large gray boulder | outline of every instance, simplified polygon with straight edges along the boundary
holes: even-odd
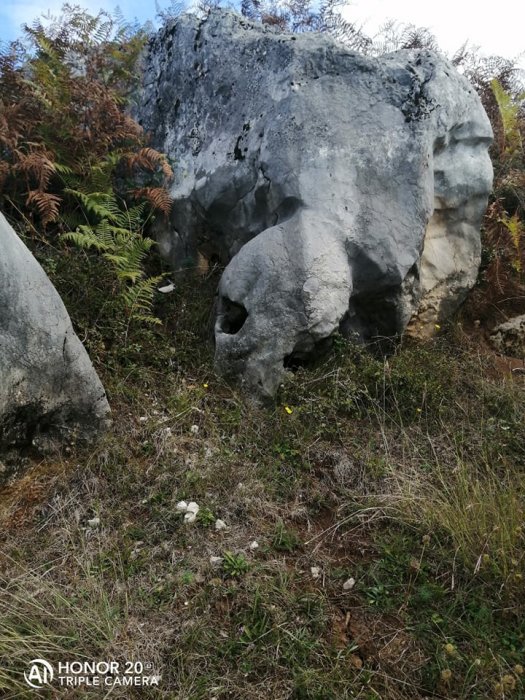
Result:
[[[175,174],[172,192],[175,202],[170,225],[158,229],[159,246],[175,267],[192,264],[198,251],[228,263],[220,283],[216,328],[216,369],[260,395],[273,395],[287,367],[314,353],[338,330],[360,342],[399,336],[409,324],[412,334],[427,335],[455,310],[476,278],[480,257],[479,228],[493,180],[488,150],[492,137],[490,123],[473,88],[445,58],[427,51],[400,51],[377,59],[353,53],[324,34],[283,35],[229,12],[213,11],[203,20],[187,15],[167,25],[151,40],[144,58],[143,90],[138,115],[156,145],[172,158]]]
[[[45,449],[57,441],[89,438],[108,425],[109,406],[101,383],[82,344],[72,328],[70,319],[62,301],[43,270],[1,213],[0,216],[0,451],[29,446]]]

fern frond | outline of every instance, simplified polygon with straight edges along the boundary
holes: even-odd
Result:
[[[506,91],[497,79],[491,80],[491,86],[498,108],[503,128],[504,149],[508,156],[513,157],[520,154],[523,150],[523,146],[519,123],[520,103],[524,95],[520,95],[516,98]]]
[[[146,206],[144,202],[140,202],[140,203],[132,207],[126,209],[125,215],[127,219],[127,225],[130,229],[137,230],[142,230],[145,224],[146,212]]]
[[[117,205],[114,206],[114,197],[103,192],[94,192],[87,194],[79,190],[69,188],[65,188],[64,192],[77,198],[88,212],[93,214],[102,219],[106,218],[114,222],[121,213]]]
[[[71,175],[74,173],[74,169],[71,167],[67,165],[55,162],[54,164],[54,168],[56,172],[62,175],[67,175],[65,176]]]
[[[173,200],[168,191],[162,187],[145,187],[133,191],[133,195],[138,198],[144,198],[150,203],[154,210],[156,210],[168,217],[172,206]]]
[[[114,251],[104,255],[114,266],[120,279],[125,279],[134,282],[144,276],[143,270],[142,266],[150,249],[155,244],[153,240],[134,237],[125,240],[121,237],[116,243]]]
[[[165,156],[156,150],[150,147],[143,147],[136,152],[129,155],[128,158],[128,165],[130,168],[137,167],[153,171],[158,165],[162,165],[166,160]]]
[[[95,248],[100,251],[105,251],[106,249],[104,245],[94,233],[76,231],[74,232],[68,232],[61,234],[60,239],[66,241],[70,241],[82,249]]]
[[[143,274],[141,269],[132,265],[126,256],[113,253],[105,253],[104,258],[113,264],[119,279],[134,282],[141,278]]]
[[[506,214],[499,220],[505,227],[509,234],[515,253],[512,263],[514,268],[517,272],[522,272],[522,264],[521,259],[522,255],[522,243],[525,232],[525,227],[523,223],[520,219],[516,211],[511,217],[507,216]]]
[[[20,157],[14,167],[27,178],[31,178],[37,185],[36,190],[44,191],[48,186],[52,176],[55,172],[55,164],[50,158],[48,152],[33,150],[26,154],[21,154]]]
[[[27,193],[26,206],[36,208],[42,221],[43,226],[45,226],[49,223],[57,220],[62,199],[56,195],[38,190],[32,190]]]
[[[140,280],[135,284],[126,288],[123,292],[123,297],[131,319],[154,324],[159,324],[160,320],[153,316],[152,312],[153,300],[156,289],[163,276],[156,276]]]

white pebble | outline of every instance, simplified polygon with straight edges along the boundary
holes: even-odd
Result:
[[[227,527],[226,523],[222,520],[221,519],[217,519],[215,522],[215,528],[217,531],[226,529]]]
[[[191,523],[195,522],[196,518],[196,514],[191,512],[187,512],[184,516],[184,522],[187,523]]]
[[[249,546],[250,550],[255,550],[259,548],[259,546],[258,542],[254,540],[254,541],[251,542]]]
[[[215,566],[219,565],[222,563],[223,559],[223,557],[217,556],[210,556],[210,563]]]
[[[100,518],[96,517],[95,518],[88,520],[87,523],[89,527],[94,528],[98,527],[100,524]]]
[[[199,505],[195,502],[189,502],[187,506],[187,511],[188,513],[192,513],[196,515],[199,511],[200,509]]]
[[[350,578],[344,582],[343,586],[343,590],[348,591],[352,589],[355,585],[355,579],[351,577],[352,578]]]
[[[195,424],[190,427],[190,432],[193,434],[197,434],[199,431],[199,426]]]
[[[319,578],[321,570],[320,567],[314,566],[313,565],[310,569],[312,577],[315,579]]]
[[[186,501],[181,501],[176,504],[176,509],[179,513],[180,512],[186,513],[188,509],[188,505]]]

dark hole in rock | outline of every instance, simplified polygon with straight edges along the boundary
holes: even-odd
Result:
[[[242,138],[242,135],[240,135],[237,140],[234,149],[234,160],[241,160],[239,161],[245,160],[245,157],[240,147],[240,143]]]
[[[399,322],[396,301],[400,290],[395,288],[378,297],[368,296],[360,297],[356,295],[350,303],[350,308],[340,322],[339,331],[342,336],[356,345],[365,346],[371,354],[379,359],[393,354],[397,347],[399,339],[398,326]]]
[[[283,363],[284,369],[289,371],[293,373],[297,372],[301,368],[308,364],[308,356],[298,352],[293,352],[284,357]]]
[[[243,326],[248,316],[248,312],[243,305],[232,301],[226,297],[221,298],[219,313],[219,327],[222,332],[233,335],[239,332]]]
[[[284,357],[283,362],[284,369],[293,373],[297,372],[299,369],[309,367],[315,364],[317,360],[323,359],[333,346],[333,337],[329,337],[324,339],[320,340],[315,343],[307,342],[298,343],[292,352]]]

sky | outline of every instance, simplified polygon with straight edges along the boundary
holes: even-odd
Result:
[[[352,0],[345,12],[345,17],[363,27],[365,33],[373,34],[389,19],[429,28],[437,36],[439,46],[446,52],[453,52],[467,40],[471,46],[479,46],[484,54],[497,54],[514,59],[521,55],[520,65],[525,69],[525,3],[514,0],[499,0],[494,11],[488,14],[480,0],[442,0],[438,3],[413,0]],[[10,40],[20,35],[20,26],[25,22],[29,24],[47,10],[57,15],[64,0],[0,0],[0,40]],[[155,20],[156,10],[155,0],[72,0],[72,4],[77,4],[95,14],[100,9],[113,10],[118,4],[127,20],[136,18],[140,21]],[[159,7],[164,8],[170,4],[170,0],[158,0]]]
[[[429,2],[413,0],[352,0],[351,4],[345,12],[345,18],[362,25],[366,34],[372,34],[389,19],[428,28],[437,37],[440,48],[447,53],[454,53],[466,40],[472,47],[479,46],[482,52],[487,55],[496,54],[512,59],[522,55],[521,65],[525,68],[525,2],[518,0],[502,0],[485,5],[479,0],[441,0],[437,2]],[[486,8],[491,6],[496,9],[489,13]]]

